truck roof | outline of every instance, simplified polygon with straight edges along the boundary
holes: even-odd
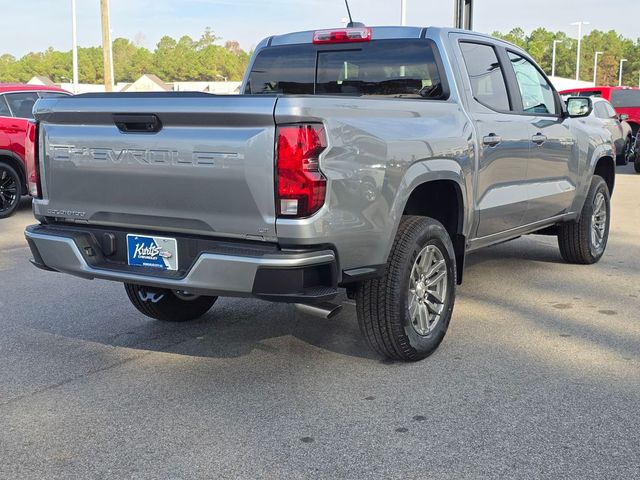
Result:
[[[485,34],[471,31],[451,28],[428,26],[430,27],[408,26],[371,26],[373,40],[390,39],[408,39],[425,37],[428,31],[436,35],[446,35],[450,33],[460,33],[477,36],[504,43],[508,43]],[[288,45],[295,44],[312,43],[314,32],[321,30],[331,30],[332,27],[297,32],[293,32],[269,37],[265,39],[257,46],[256,50],[268,46]],[[345,27],[335,27],[336,31]]]

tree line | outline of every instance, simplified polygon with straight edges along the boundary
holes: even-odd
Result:
[[[580,80],[593,81],[595,52],[604,52],[598,57],[597,78],[596,83],[600,85],[618,85],[619,68],[621,59],[628,59],[623,68],[623,85],[638,86],[640,81],[640,42],[627,39],[612,30],[607,32],[594,30],[582,38],[581,53]],[[517,45],[529,53],[550,76],[552,69],[553,45],[555,39],[559,41],[556,47],[556,76],[568,78],[575,78],[576,73],[577,47],[577,40],[569,37],[563,32],[553,32],[540,27],[528,35],[520,28],[516,28],[507,33],[493,32],[492,35]]]
[[[188,81],[241,80],[250,58],[250,52],[244,52],[236,41],[227,41],[223,46],[215,44],[219,39],[209,28],[197,41],[186,35],[177,40],[168,36],[162,37],[153,51],[125,38],[117,38],[113,43],[114,75],[117,82],[132,82],[145,73],[155,74],[165,81]],[[638,85],[640,78],[640,43],[627,39],[613,31],[606,32],[595,30],[583,37],[580,78],[592,82],[595,52],[603,52],[598,61],[598,84],[617,85],[620,59],[625,58],[623,81],[625,85]],[[559,41],[556,48],[556,75],[569,78],[575,78],[577,41],[563,32],[553,32],[540,27],[528,35],[520,28],[516,28],[507,33],[494,32],[492,35],[515,44],[528,51],[547,73],[551,75],[553,45],[554,39]],[[19,59],[7,54],[0,56],[0,82],[25,82],[35,75],[44,75],[56,82],[70,82],[72,77],[72,51],[62,52],[50,48],[43,52],[28,54]],[[79,48],[79,79],[81,83],[103,83],[103,66],[102,51],[100,47]]]
[[[217,81],[222,80],[237,81],[241,80],[251,54],[241,49],[238,41],[227,41],[223,46],[215,44],[219,39],[210,29],[206,29],[203,35],[197,41],[186,35],[177,40],[169,36],[162,37],[153,51],[124,38],[116,38],[113,43],[113,57],[115,82],[133,82],[146,73],[154,74],[166,82],[177,81]],[[30,53],[18,59],[8,54],[0,55],[0,82],[26,82],[35,75],[47,76],[57,83],[72,81],[72,51],[61,52],[50,48],[43,52]],[[98,84],[103,82],[103,55],[101,47],[78,48],[78,70],[80,83]]]

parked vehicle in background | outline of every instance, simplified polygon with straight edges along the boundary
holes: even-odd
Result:
[[[615,182],[614,148],[609,133],[594,122],[581,121],[593,110],[590,98],[569,98],[567,108],[539,66],[520,48],[488,36],[460,30],[406,27],[365,27],[295,33],[267,38],[256,47],[239,97],[187,93],[84,95],[38,101],[35,111],[39,157],[28,159],[35,214],[40,223],[25,230],[35,265],[43,269],[122,282],[134,307],[158,321],[187,321],[204,315],[220,296],[239,296],[302,304],[303,309],[329,316],[337,306],[327,305],[343,287],[356,302],[359,326],[370,346],[385,357],[407,361],[421,360],[433,352],[444,338],[453,312],[456,286],[461,281],[466,253],[535,232],[557,235],[562,257],[569,263],[592,264],[600,260],[608,243],[611,197]]]
[[[627,121],[632,129],[634,138],[638,132],[640,127],[640,88],[611,86],[597,86],[599,87],[574,89],[561,91],[561,95],[574,96],[602,97],[610,102],[619,116],[620,120]]]
[[[628,122],[620,120],[619,116],[609,102],[603,98],[593,97],[593,111],[590,117],[601,124],[607,130],[611,133],[616,150],[616,159],[617,165],[626,165],[635,158],[635,139],[631,127]]]
[[[43,98],[69,95],[69,93],[57,87],[52,87],[18,84],[0,84],[0,219],[10,216],[18,206],[21,196],[27,194],[27,180],[25,162],[25,145],[28,120],[33,118],[32,109],[38,99]]]

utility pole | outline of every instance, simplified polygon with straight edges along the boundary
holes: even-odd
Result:
[[[591,24],[589,22],[583,21],[579,21],[571,24],[571,25],[578,26],[578,38],[577,51],[576,74],[576,80],[579,81],[580,79],[580,69],[581,53],[582,31],[582,26]]]
[[[113,73],[112,50],[111,35],[109,15],[109,0],[101,0],[101,10],[102,32],[103,61],[104,67],[104,83],[106,92],[113,92]]]
[[[406,27],[407,23],[407,0],[401,0],[401,25]]]
[[[598,57],[604,53],[605,52],[595,52],[594,69],[594,78],[593,82],[595,87],[597,84],[597,79],[598,61]]]
[[[554,40],[553,43],[552,65],[552,70],[551,77],[555,77],[556,69],[556,52],[557,44],[562,43],[562,40]]]
[[[78,93],[78,85],[79,81],[78,76],[78,60],[77,37],[77,21],[76,0],[71,0],[72,6],[72,69],[73,93]]]

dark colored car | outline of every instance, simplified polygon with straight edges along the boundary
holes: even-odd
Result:
[[[0,219],[10,216],[17,208],[22,195],[27,194],[27,183],[25,163],[25,143],[28,123],[32,116],[32,109],[38,99],[53,96],[69,95],[69,93],[57,87],[17,84],[0,84]]]

